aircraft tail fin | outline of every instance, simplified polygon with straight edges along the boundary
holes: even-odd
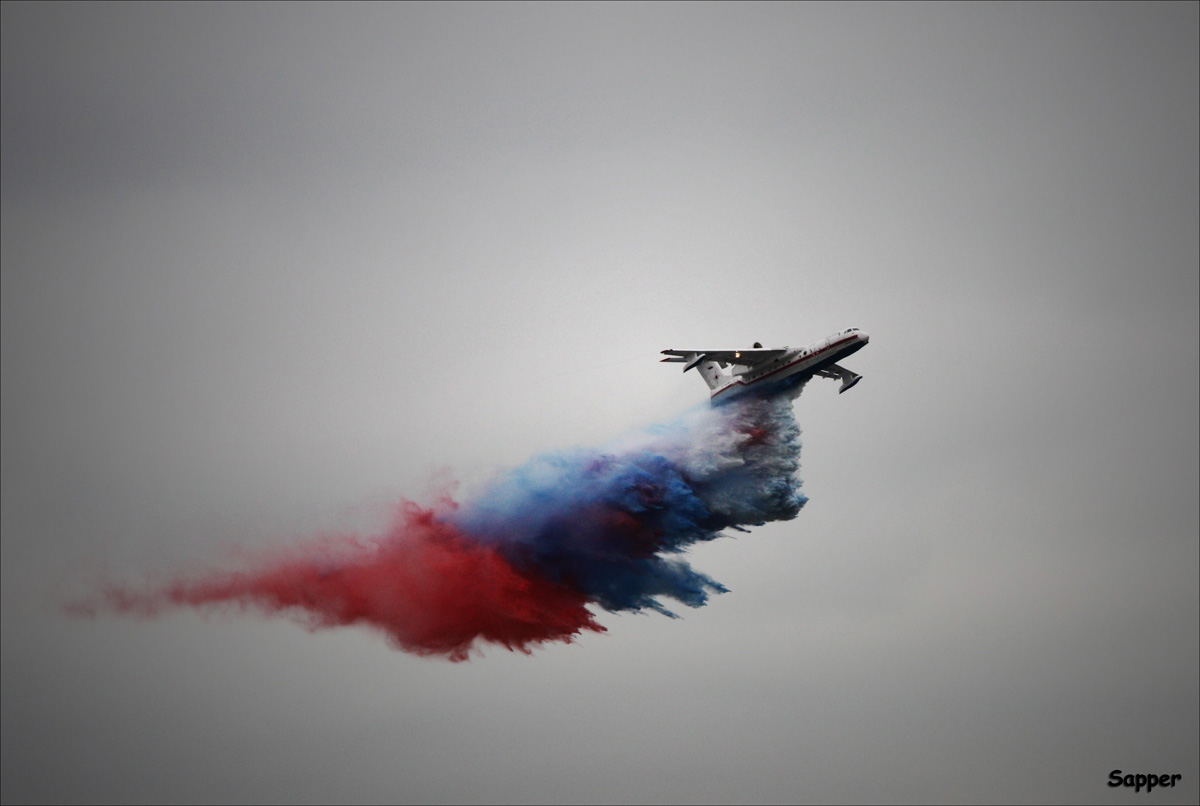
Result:
[[[717,351],[713,353],[678,350],[663,350],[669,356],[660,360],[664,363],[684,363],[683,369],[685,373],[695,367],[704,380],[711,391],[729,385],[732,380],[733,373],[726,358],[730,355],[731,351]]]
[[[698,367],[699,374],[704,378],[710,389],[714,389],[721,384],[721,376],[719,367],[717,362],[708,358],[708,354],[703,352],[687,351],[662,351],[671,354],[660,361],[670,363],[684,363],[683,372],[687,372]]]
[[[702,376],[710,390],[715,390],[726,385],[730,382],[730,372],[716,361],[700,356],[693,365],[697,367],[697,371]]]

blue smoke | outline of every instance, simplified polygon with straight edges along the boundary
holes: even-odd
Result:
[[[495,546],[518,568],[579,591],[608,611],[652,610],[675,617],[659,600],[668,597],[691,607],[704,606],[710,594],[728,590],[678,556],[694,544],[722,537],[723,530],[794,518],[808,499],[799,491],[800,430],[794,418],[790,396],[778,395],[768,398],[747,398],[718,407],[693,410],[675,421],[630,434],[599,450],[578,448],[539,456],[499,477],[450,517],[456,526],[479,541]]]

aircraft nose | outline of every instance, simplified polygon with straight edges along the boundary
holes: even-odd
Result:
[[[869,343],[871,337],[865,332],[859,331],[858,335],[863,344]]]

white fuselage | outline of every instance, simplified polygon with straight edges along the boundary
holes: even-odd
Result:
[[[733,363],[726,368],[707,360],[699,368],[712,388],[711,400],[714,404],[726,402],[752,390],[771,390],[781,387],[801,384],[820,371],[864,347],[869,341],[868,334],[855,328],[850,328],[802,348],[784,348],[786,352],[776,358],[751,366]]]

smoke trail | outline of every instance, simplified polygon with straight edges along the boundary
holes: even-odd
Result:
[[[696,409],[671,423],[626,436],[600,450],[576,449],[540,456],[496,478],[471,500],[459,505],[447,495],[430,508],[405,502],[384,534],[365,539],[347,535],[269,558],[246,570],[181,579],[147,590],[110,587],[99,598],[70,606],[77,615],[106,610],[151,616],[171,607],[235,606],[288,615],[312,629],[359,624],[380,630],[401,650],[462,661],[482,642],[526,652],[547,641],[571,641],[586,631],[605,631],[588,608],[591,603],[611,612],[653,610],[674,617],[662,598],[697,608],[725,588],[680,557],[691,545],[719,537],[726,530],[794,518],[807,499],[799,492],[799,433],[789,395],[766,398],[748,398],[715,408]]]

